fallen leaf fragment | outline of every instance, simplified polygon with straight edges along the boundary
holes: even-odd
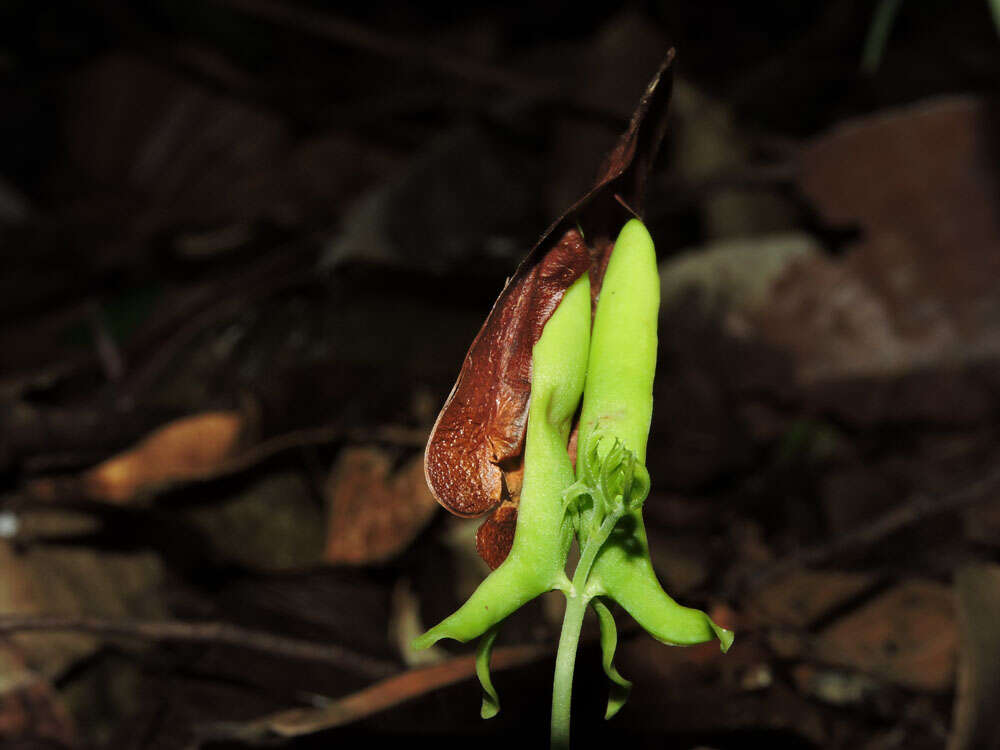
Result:
[[[782,576],[754,592],[748,606],[753,615],[767,623],[801,628],[808,627],[831,611],[872,587],[876,578],[870,574],[830,571],[814,571],[799,569]]]
[[[802,259],[778,282],[760,318],[761,337],[766,343],[793,354],[798,380],[811,384],[864,376],[898,375],[923,367],[994,359],[1000,350],[1000,301],[995,280],[1000,274],[1000,211],[996,210],[1000,179],[994,156],[997,146],[996,114],[985,100],[964,96],[936,99],[848,121],[809,142],[797,159],[797,184],[829,226],[861,232],[846,254],[837,259],[821,256]]]
[[[213,502],[194,503],[178,512],[201,534],[205,551],[220,564],[235,564],[250,570],[272,572],[309,569],[321,563],[325,541],[322,510],[315,501],[315,494],[306,478],[293,471],[269,472],[244,485],[235,493],[211,492]]]
[[[161,617],[166,612],[159,595],[164,569],[158,558],[150,553],[101,552],[81,547],[32,546],[22,553],[12,543],[2,542],[0,548],[0,615],[81,615],[112,618]],[[56,634],[20,633],[9,637],[23,658],[26,667],[43,679],[54,680],[79,660],[93,654],[99,646],[99,638],[84,633],[62,633]]]
[[[948,690],[953,684],[957,647],[957,629],[953,594],[949,588],[936,582],[914,580],[899,584],[867,604],[833,623],[820,634],[813,653],[819,660],[834,665],[852,668],[892,683],[916,690],[939,692]]]
[[[105,461],[87,472],[81,478],[86,494],[92,499],[121,504],[127,503],[141,491],[158,485],[210,475],[234,455],[245,423],[243,414],[233,411],[204,413],[179,419],[153,432],[134,447]]]
[[[850,263],[869,277],[871,283],[892,308],[901,329],[916,332],[926,328],[926,312],[905,298],[924,293],[963,329],[996,318],[993,310],[977,309],[977,298],[996,292],[992,281],[1000,271],[1000,260],[993,251],[1000,236],[1000,216],[996,209],[998,178],[993,152],[997,138],[996,116],[987,102],[967,95],[931,100],[843,123],[812,142],[799,157],[799,184],[829,223],[842,226],[860,225],[864,231],[857,247],[861,255]],[[909,275],[895,274],[885,264],[898,248],[904,248],[912,263]]]
[[[404,550],[432,518],[438,506],[425,483],[421,459],[415,457],[393,473],[391,457],[385,452],[371,446],[344,449],[331,475],[326,490],[328,510],[327,536],[324,558],[327,562],[360,565],[387,560]]]
[[[1000,565],[975,565],[959,570],[956,580],[961,636],[957,689],[952,730],[947,750],[971,750],[975,748],[1000,748],[1000,715],[996,710],[1000,684]]]

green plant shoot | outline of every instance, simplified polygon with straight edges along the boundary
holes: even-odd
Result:
[[[659,281],[653,242],[641,221],[631,219],[620,232],[607,267],[591,330],[590,289],[586,273],[568,289],[533,348],[531,390],[524,455],[524,479],[513,546],[506,560],[490,574],[460,609],[414,641],[422,649],[445,637],[465,642],[482,636],[477,655],[477,672],[484,689],[483,718],[497,714],[500,703],[489,675],[489,658],[501,622],[516,609],[546,591],[562,590],[567,600],[553,683],[551,747],[568,749],[573,672],[582,623],[588,607],[595,611],[600,627],[603,667],[612,685],[605,718],[611,718],[624,704],[632,685],[613,666],[618,634],[608,602],[617,602],[655,639],[671,645],[690,645],[718,638],[723,652],[732,644],[733,633],[715,624],[704,612],[679,605],[661,588],[650,559],[641,510],[651,487],[644,460],[652,412],[652,391],[656,360]],[[575,472],[567,451],[568,437],[582,397]],[[566,571],[567,555],[575,536],[581,555],[571,578]]]

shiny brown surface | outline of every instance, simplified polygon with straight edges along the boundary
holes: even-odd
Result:
[[[506,558],[512,546],[514,538],[518,513],[517,505],[512,502],[504,502],[496,508],[490,516],[478,529],[476,539],[477,551],[482,558],[492,569],[496,569]]]
[[[516,458],[522,450],[530,391],[531,351],[543,328],[568,287],[591,267],[590,255],[578,231],[573,229],[566,232],[558,244],[526,274],[508,284],[469,350],[458,379],[436,422],[428,443],[425,460],[428,485],[440,503],[457,515],[472,517],[484,514],[500,502],[503,495],[502,462]]]

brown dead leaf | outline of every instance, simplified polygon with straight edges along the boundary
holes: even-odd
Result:
[[[935,582],[914,580],[900,584],[854,612],[836,621],[821,633],[815,645],[814,655],[821,661],[854,669],[911,689],[938,692],[947,690],[953,685],[957,646],[954,596],[949,588]]]
[[[506,473],[520,466],[530,387],[531,350],[566,289],[589,268],[595,300],[615,234],[632,214],[618,200],[622,198],[633,211],[641,211],[646,180],[664,133],[666,108],[669,101],[673,53],[672,49],[645,90],[627,129],[601,167],[591,189],[550,226],[507,283],[469,349],[455,385],[433,427],[425,453],[425,468],[428,484],[436,500],[456,515],[471,517],[486,514],[505,500],[516,502],[506,486]],[[493,562],[504,559],[508,550],[498,547],[487,552]],[[483,539],[506,540],[507,534],[487,535]]]
[[[437,505],[426,484],[420,457],[412,459],[393,473],[391,459],[385,452],[373,447],[345,448],[327,483],[328,513],[326,549],[324,556],[327,562],[361,565],[390,559],[407,547],[433,516]]]
[[[813,142],[800,157],[800,186],[832,225],[860,225],[863,233],[853,265],[866,276],[880,295],[886,299],[902,330],[916,332],[926,328],[926,314],[912,302],[916,297],[928,298],[959,326],[976,325],[978,315],[995,318],[996,310],[975,310],[977,298],[995,293],[994,280],[1000,272],[1000,257],[994,252],[1000,242],[1000,214],[997,210],[998,177],[992,156],[997,134],[995,115],[984,101],[969,97],[955,97],[922,103],[844,124]],[[885,265],[902,247],[913,263],[909,274],[895,273]]]
[[[791,572],[771,582],[754,592],[748,608],[756,618],[768,623],[799,628],[807,627],[834,609],[867,590],[876,582],[874,576],[868,574],[830,571],[813,571],[800,569]]]
[[[0,588],[0,615],[84,615],[113,618],[146,617],[161,617],[166,613],[158,594],[163,573],[161,564],[155,555],[144,553],[134,554],[102,552],[76,547],[34,546],[19,553],[11,543],[0,543],[0,569],[3,573]],[[99,644],[95,637],[79,633],[11,635],[11,641],[20,651],[28,668],[44,679],[55,679],[78,660],[94,652]]]
[[[953,725],[947,750],[971,750],[975,748],[1000,748],[1000,714],[996,711],[997,697],[1000,691],[1000,566],[990,565],[965,567],[958,574],[956,581],[961,632],[961,646]]]
[[[996,169],[996,116],[984,101],[970,97],[955,97],[927,102],[845,123],[810,143],[798,160],[798,184],[830,226],[861,230],[859,239],[844,258],[813,257],[795,264],[777,285],[759,323],[764,341],[793,354],[798,379],[804,383],[827,382],[851,377],[896,375],[935,364],[974,361],[1000,354],[1000,292],[995,281],[1000,275],[1000,209],[1000,174]]]
[[[221,564],[235,564],[250,570],[271,572],[308,569],[321,563],[325,540],[323,524],[324,513],[315,501],[315,492],[302,474],[294,471],[266,472],[230,493],[211,491],[213,502],[193,503],[179,512],[200,532],[206,550],[214,560]]]
[[[238,412],[210,412],[182,418],[156,430],[131,449],[109,459],[84,474],[81,478],[85,493],[92,499],[121,504],[129,502],[142,490],[176,481],[189,480],[211,474],[234,454],[245,423],[243,415]]]

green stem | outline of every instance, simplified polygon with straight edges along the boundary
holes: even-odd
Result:
[[[575,589],[581,592],[585,590],[587,581],[598,553],[605,543],[616,525],[624,514],[624,509],[616,509],[606,516],[596,534],[586,541],[578,564],[574,574],[573,583]]]
[[[551,750],[569,750],[572,684],[578,643],[587,603],[581,592],[574,590],[567,598],[567,604],[557,654],[553,691],[551,722]]]
[[[596,534],[585,542],[580,560],[575,570],[572,585],[567,595],[567,604],[558,647],[553,687],[551,722],[551,750],[569,750],[572,688],[578,644],[584,617],[590,597],[586,593],[587,580],[598,553],[624,512],[616,510],[607,516]]]

